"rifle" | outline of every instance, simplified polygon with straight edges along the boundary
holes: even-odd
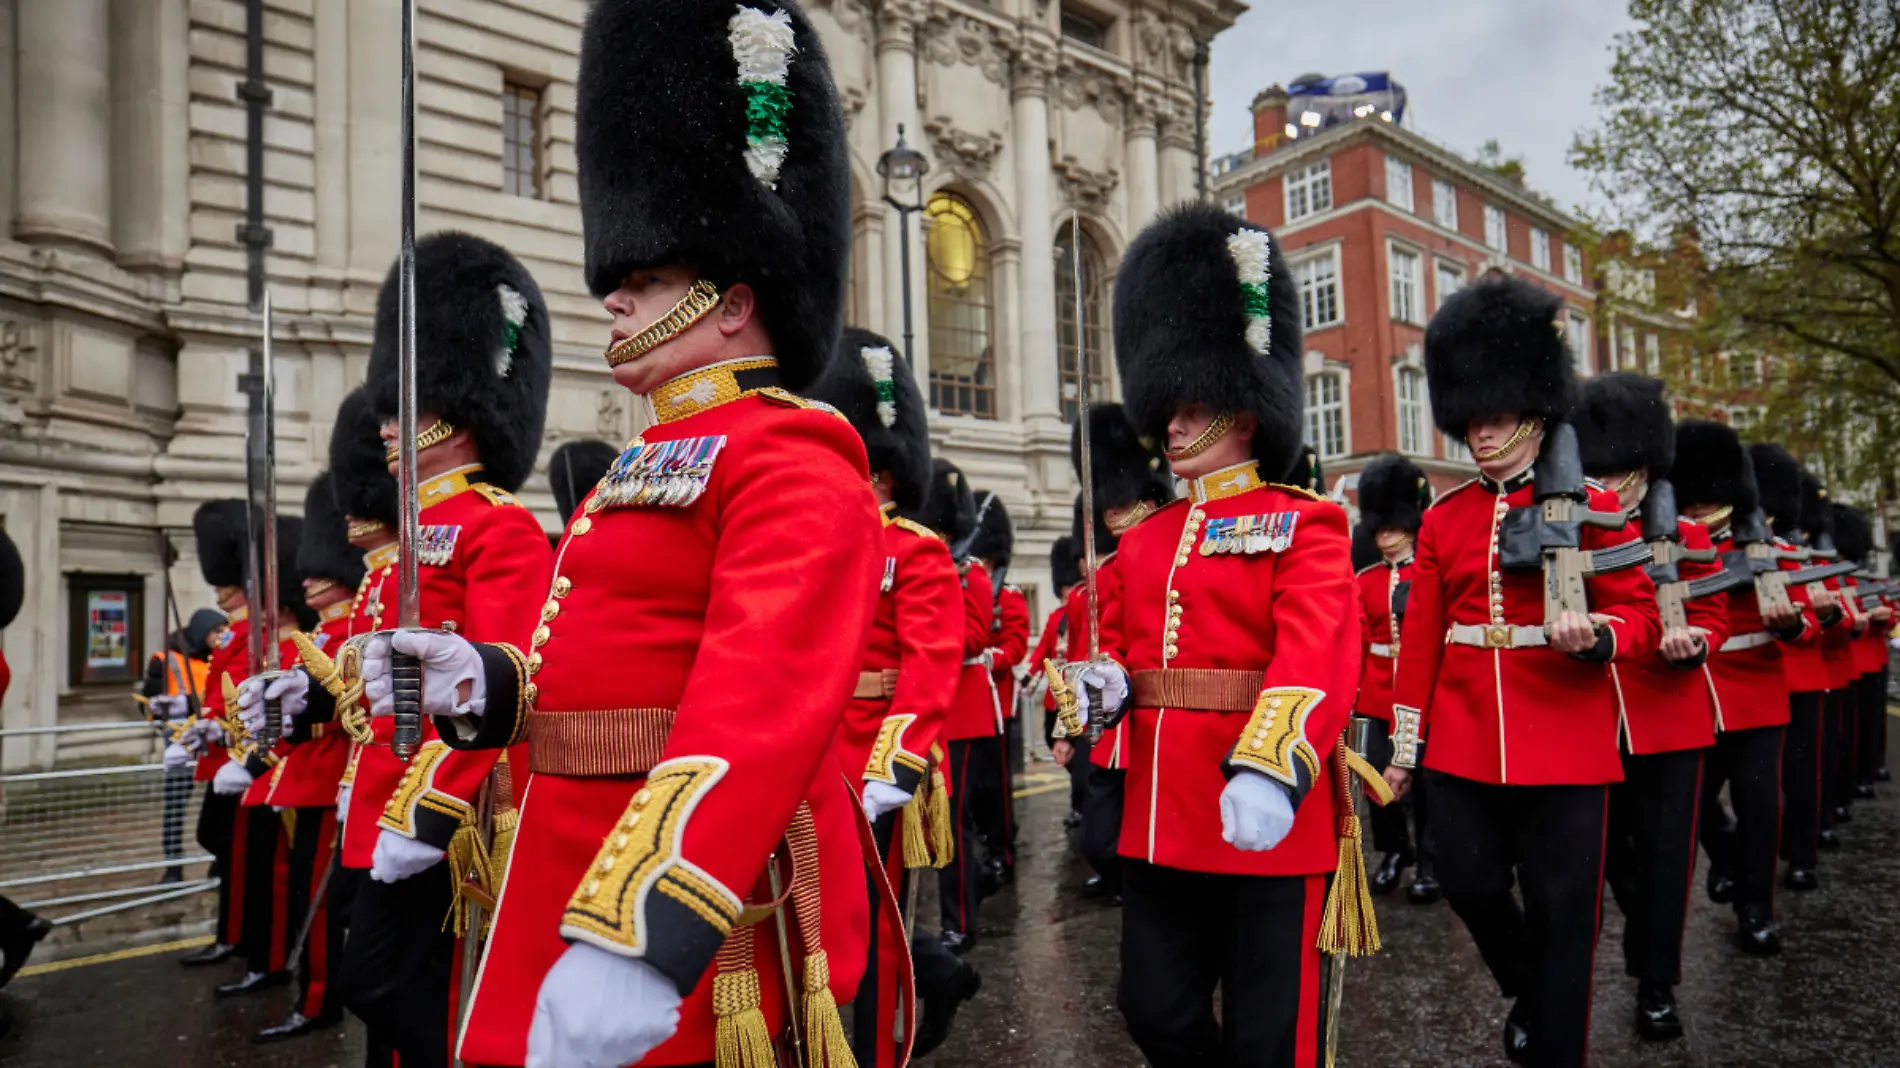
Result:
[[[1544,626],[1548,631],[1565,612],[1588,613],[1585,577],[1638,566],[1652,557],[1649,548],[1640,540],[1593,552],[1582,547],[1582,529],[1587,526],[1619,531],[1629,523],[1628,512],[1599,512],[1590,508],[1574,428],[1565,423],[1552,423],[1548,428],[1543,447],[1533,467],[1535,504],[1512,509],[1499,525],[1499,567],[1509,570],[1542,570],[1544,577]]]
[[[1717,561],[1719,554],[1715,549],[1689,550],[1681,546],[1679,517],[1673,485],[1666,478],[1651,481],[1642,505],[1642,530],[1644,543],[1651,549],[1651,563],[1646,570],[1656,586],[1656,596],[1664,629],[1687,627],[1685,602],[1691,598],[1689,582],[1681,578],[1678,564],[1683,562],[1706,563]]]

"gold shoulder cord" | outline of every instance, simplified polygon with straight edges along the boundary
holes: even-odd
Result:
[[[702,279],[694,282],[687,292],[666,315],[642,331],[610,347],[604,355],[610,369],[639,357],[691,327],[717,306],[721,296],[713,284]]]

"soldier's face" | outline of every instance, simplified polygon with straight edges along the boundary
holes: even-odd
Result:
[[[1523,418],[1518,412],[1471,419],[1467,427],[1467,444],[1480,471],[1488,477],[1500,480],[1513,476],[1534,461],[1540,449],[1544,434],[1541,425],[1519,439],[1517,444],[1508,451],[1489,459],[1485,458],[1509,444],[1518,433]]]
[[[1391,527],[1380,529],[1375,535],[1375,543],[1382,553],[1389,557],[1406,551],[1412,541],[1412,535],[1401,528]]]
[[[315,593],[309,592],[311,586],[320,583],[319,579],[306,578],[303,584],[306,591],[306,603],[309,608],[320,611],[333,605],[352,598],[354,592],[334,582],[328,587]]]
[[[246,607],[246,599],[244,589],[238,586],[223,586],[217,588],[215,592],[218,608],[228,614]]]
[[[1251,442],[1257,427],[1257,419],[1250,411],[1235,414],[1233,425],[1218,439],[1202,451],[1190,457],[1170,459],[1171,470],[1178,478],[1191,479],[1244,462],[1251,457]],[[1201,404],[1188,404],[1179,408],[1169,422],[1167,430],[1167,447],[1170,452],[1178,452],[1196,442],[1221,413],[1221,409]]]
[[[616,344],[645,330],[673,310],[699,276],[695,271],[682,265],[639,269],[628,276],[620,287],[605,298],[602,304],[612,317],[611,344]],[[644,394],[678,375],[718,360],[722,336],[716,325],[721,313],[717,309],[702,320],[640,356],[611,369],[616,382],[635,393]]]

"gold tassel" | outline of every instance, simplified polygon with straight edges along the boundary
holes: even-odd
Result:
[[[757,970],[751,963],[751,931],[749,927],[736,928],[719,954],[717,971],[713,979],[712,1000],[716,1019],[715,1042],[715,1068],[777,1068],[772,1039],[761,1006],[761,986]],[[735,943],[744,945],[743,953],[736,950]]]
[[[445,918],[444,929],[451,929],[459,937],[467,934],[468,904],[463,889],[471,874],[485,888],[492,885],[489,867],[489,856],[476,826],[470,822],[463,822],[454,832],[447,851],[449,870],[453,890],[451,913]]]
[[[858,1068],[843,1027],[835,997],[829,988],[828,960],[825,951],[819,950],[806,956],[804,971],[805,1034],[807,1053],[807,1068]]]
[[[945,868],[953,862],[955,849],[948,788],[940,764],[933,768],[931,788],[926,816],[930,834],[930,846],[936,868]]]
[[[933,865],[928,835],[925,828],[925,808],[929,804],[926,790],[921,796],[914,797],[902,807],[903,862],[905,868],[929,868]]]
[[[1339,859],[1325,906],[1317,944],[1322,953],[1362,956],[1377,952],[1381,945],[1373,903],[1370,894],[1361,842],[1361,830],[1355,802],[1358,781],[1347,755],[1349,751],[1342,740],[1335,750],[1335,775],[1339,806],[1338,831]]]

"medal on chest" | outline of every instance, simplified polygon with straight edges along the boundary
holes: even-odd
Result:
[[[889,593],[893,590],[896,565],[896,556],[886,556],[880,587],[880,593]]]
[[[442,567],[452,563],[461,528],[461,525],[424,525],[419,528],[419,542],[417,550],[417,562],[423,565]]]
[[[1276,512],[1208,520],[1200,551],[1202,555],[1252,555],[1265,552],[1283,552],[1292,546],[1298,512]]]
[[[615,461],[597,487],[593,500],[594,509],[647,506],[686,507],[697,501],[707,486],[715,461],[728,438],[721,435],[687,438],[647,444],[624,451]]]

